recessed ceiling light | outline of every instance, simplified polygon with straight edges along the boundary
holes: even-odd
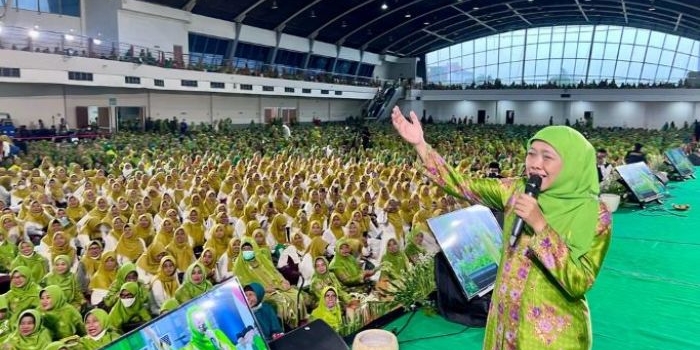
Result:
[[[477,6],[474,6],[473,9],[474,10],[478,10],[481,9]]]
[[[404,17],[407,18],[411,18],[411,14],[410,13],[406,13]]]
[[[427,22],[427,21],[422,24],[427,25],[431,24],[429,23],[431,22]]]
[[[382,11],[383,10],[387,10],[388,9],[388,5],[385,3],[384,2],[381,6]]]

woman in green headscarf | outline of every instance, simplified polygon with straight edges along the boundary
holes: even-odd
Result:
[[[206,310],[202,310],[199,306],[194,305],[187,308],[187,322],[190,333],[190,339],[183,349],[188,350],[213,350],[224,349],[235,350],[236,346],[231,341],[220,329],[213,329]]]
[[[85,327],[80,314],[76,308],[66,302],[64,293],[58,285],[49,285],[40,292],[42,316],[46,327],[52,333],[52,338],[56,340],[65,338],[70,336],[77,335],[81,336],[85,335]]]
[[[140,292],[140,286],[135,282],[126,282],[121,287],[119,291],[119,300],[112,308],[109,314],[109,325],[118,332],[125,333],[133,327],[148,321],[151,319],[149,311],[148,305],[143,303],[138,297]]]
[[[314,259],[314,271],[310,285],[310,290],[317,301],[323,301],[323,292],[328,287],[334,287],[339,300],[345,305],[355,308],[357,305],[357,301],[352,299],[350,295],[343,289],[343,285],[333,273],[328,268],[329,263],[325,257],[319,256]]]
[[[424,233],[420,230],[422,226],[418,225],[420,226],[414,228],[408,233],[407,238],[406,246],[404,250],[405,255],[409,260],[411,262],[415,264],[419,258],[421,254],[425,254],[426,252],[425,248],[422,245],[424,237]]]
[[[36,309],[29,309],[21,312],[16,319],[16,331],[7,339],[4,349],[15,350],[44,350],[51,342],[51,337],[49,331],[43,326],[41,314]]]
[[[97,308],[88,312],[85,318],[85,326],[87,334],[80,339],[80,345],[86,350],[96,350],[101,348],[119,338],[121,336],[112,330],[109,321],[109,316],[107,312],[101,309]]]
[[[8,304],[7,299],[4,294],[0,296],[0,343],[4,343],[7,338],[11,335],[12,327],[10,323],[10,313]]]
[[[10,286],[10,290],[4,294],[9,307],[10,319],[10,324],[13,325],[16,323],[17,317],[22,311],[29,309],[35,309],[39,307],[39,297],[40,287],[33,281],[29,268],[24,266],[18,266],[12,270],[10,274],[11,278]]]
[[[391,237],[387,242],[385,251],[381,261],[382,269],[381,267],[382,272],[380,280],[397,280],[407,271],[409,264],[409,260],[405,253],[400,248],[397,239]]]
[[[54,264],[53,271],[46,275],[41,282],[42,287],[43,286],[57,285],[63,292],[65,302],[80,310],[86,302],[74,273],[70,271],[71,262],[69,257],[64,255],[60,255],[54,258]]]
[[[25,240],[27,241],[22,241],[18,244],[19,250],[18,254],[11,264],[11,269],[20,266],[28,267],[32,278],[35,281],[40,281],[49,270],[49,264],[47,259],[43,257],[38,253],[35,252],[34,245],[31,241]]]
[[[321,319],[336,331],[339,331],[343,321],[342,318],[342,312],[338,298],[337,290],[331,286],[325,287],[322,292],[322,297],[317,307],[311,312],[311,320]]]
[[[183,284],[175,291],[175,299],[181,304],[182,304],[206,292],[212,288],[212,284],[206,279],[206,269],[201,262],[195,262],[188,267],[185,273]]]
[[[133,263],[127,263],[119,268],[116,278],[112,283],[107,294],[104,299],[105,306],[110,307],[119,302],[119,294],[122,287],[126,282],[135,282],[138,287],[138,292],[135,297],[146,306],[150,303],[150,293],[145,285],[140,281],[136,267]]]
[[[464,178],[453,170],[425,141],[417,116],[412,111],[410,123],[396,107],[391,115],[394,125],[404,139],[413,145],[427,169],[426,174],[448,193],[466,200],[472,204],[482,204],[505,212],[503,232],[503,253],[501,257],[485,333],[484,349],[501,348],[535,349],[544,347],[586,349],[590,348],[592,339],[589,311],[585,294],[592,286],[601,267],[609,245],[612,228],[610,214],[598,200],[599,186],[596,167],[596,154],[594,148],[577,130],[564,126],[550,126],[539,131],[529,140],[525,166],[526,175],[539,177],[541,181],[539,198],[524,194],[525,181]],[[525,224],[522,235],[510,237],[516,217],[522,218]]]
[[[344,289],[349,292],[365,292],[369,284],[369,279],[374,273],[374,271],[364,271],[353,254],[351,242],[346,238],[342,238],[336,242],[335,255],[328,268],[338,279],[342,284]]]
[[[236,261],[234,267],[234,275],[238,277],[241,283],[245,285],[255,282],[260,283],[265,288],[267,300],[271,302],[276,308],[278,314],[285,324],[295,327],[298,326],[299,321],[306,318],[306,310],[304,306],[304,296],[300,297],[297,289],[293,287],[289,283],[274,266],[271,261],[261,255],[263,254],[258,250],[257,245],[251,238],[246,237],[242,239],[241,248],[241,255]],[[301,300],[299,304],[297,301],[299,296]]]
[[[13,261],[17,257],[18,251],[17,246],[7,240],[7,235],[4,230],[0,229],[0,273],[6,273],[10,271],[10,267]]]

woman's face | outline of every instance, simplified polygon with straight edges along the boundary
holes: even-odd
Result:
[[[31,203],[30,208],[31,212],[35,213],[39,213],[43,211],[43,209],[38,201],[35,201]]]
[[[108,205],[106,200],[102,198],[101,198],[97,200],[97,205],[99,210],[102,211],[107,209],[107,205]]]
[[[174,237],[177,243],[182,244],[186,242],[187,240],[187,236],[185,231],[183,230],[185,229],[179,229],[175,231],[175,233]]]
[[[20,288],[24,286],[27,282],[27,281],[26,277],[19,272],[15,272],[12,276],[12,284],[16,287]]]
[[[25,256],[29,256],[30,255],[34,252],[34,248],[31,244],[27,242],[24,242],[20,244],[20,249],[21,253]]]
[[[59,247],[64,247],[66,243],[66,240],[63,234],[56,234],[53,239],[54,245],[54,246]]]
[[[148,228],[150,224],[150,222],[147,217],[142,217],[139,219],[139,223],[140,227],[144,228]]]
[[[348,226],[348,236],[353,237],[357,236],[358,232],[358,228],[356,223],[355,222],[351,222]]]
[[[125,225],[123,229],[123,234],[126,238],[130,238],[133,236],[133,232],[131,226],[129,225]]]
[[[345,204],[343,202],[339,202],[337,205],[337,211],[341,213],[343,213],[345,210]]]
[[[254,238],[256,243],[260,246],[261,244],[262,246],[265,240],[265,236],[261,233],[257,233]]]
[[[165,220],[162,225],[165,232],[172,232],[173,228],[173,225],[171,221],[169,220]]]
[[[197,267],[194,267],[191,275],[191,279],[194,284],[199,284],[202,282],[204,278],[202,270],[200,267],[196,266]]]
[[[353,215],[353,220],[358,222],[362,220],[362,213],[358,212],[355,212]]]
[[[99,321],[97,317],[96,318],[93,314],[89,314],[86,319],[85,325],[88,335],[95,337],[101,333],[103,328]]]
[[[40,300],[40,304],[42,309],[46,311],[51,310],[53,307],[53,301],[49,293],[45,291],[41,293]]]
[[[112,257],[108,257],[105,261],[105,270],[108,271],[113,271],[116,269],[117,265],[117,264],[116,260]]]
[[[341,220],[339,216],[334,216],[332,220],[332,224],[334,227],[338,227],[342,224]]]
[[[170,260],[166,260],[163,264],[163,272],[164,272],[166,276],[172,276],[176,271],[174,262]]]
[[[311,229],[312,235],[315,236],[321,235],[322,233],[323,228],[322,227],[318,222],[316,222],[312,225]]]
[[[197,221],[199,216],[198,215],[197,211],[194,211],[194,210],[189,213],[189,220],[193,222],[195,222]]]
[[[58,260],[55,264],[55,268],[57,273],[60,275],[64,274],[68,269],[68,264],[63,260]]]
[[[303,243],[303,237],[299,234],[295,234],[293,238],[293,244],[298,245],[304,244]]]
[[[125,281],[128,282],[137,282],[138,280],[138,273],[135,271],[130,271],[125,277]]]
[[[399,249],[399,247],[397,241],[394,239],[390,239],[388,243],[388,251],[392,253],[397,253]]]
[[[209,250],[208,250],[204,252],[202,256],[202,260],[206,266],[210,265],[214,259],[214,257],[211,251]]]
[[[99,257],[102,253],[102,251],[101,247],[97,244],[94,244],[94,243],[89,246],[88,251],[89,256],[95,258]]]
[[[560,156],[552,146],[545,142],[537,140],[532,142],[527,154],[525,162],[526,172],[527,176],[537,175],[542,178],[541,191],[544,191],[552,185],[561,171],[563,164],[563,162]]]
[[[322,259],[316,259],[315,264],[315,271],[320,274],[324,274],[327,270],[326,262]]]
[[[33,316],[29,315],[25,315],[20,319],[19,330],[20,334],[25,337],[30,335],[34,332],[35,326],[35,320]]]
[[[337,297],[336,293],[332,290],[328,290],[325,294],[324,296],[327,308],[333,308],[336,306],[337,302]]]
[[[349,256],[351,252],[351,250],[350,246],[346,243],[347,244],[342,244],[339,250],[340,250],[340,254],[345,257]]]
[[[225,233],[224,227],[222,226],[218,226],[214,233],[214,237],[218,239],[220,239],[224,237]]]
[[[420,232],[416,234],[414,238],[414,243],[417,245],[421,245],[423,241],[424,237],[422,232],[421,234]]]

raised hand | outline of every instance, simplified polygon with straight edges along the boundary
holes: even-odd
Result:
[[[410,113],[410,123],[403,115],[398,106],[395,106],[392,111],[392,122],[395,128],[404,140],[415,146],[420,146],[425,144],[422,127],[416,114],[412,110]]]

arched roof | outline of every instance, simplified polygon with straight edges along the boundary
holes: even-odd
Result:
[[[150,2],[191,11],[197,14],[281,32],[376,53],[387,53],[399,56],[415,56],[461,42],[496,33],[542,26],[584,24],[601,24],[630,26],[660,31],[700,40],[700,0],[458,0],[145,0]]]

